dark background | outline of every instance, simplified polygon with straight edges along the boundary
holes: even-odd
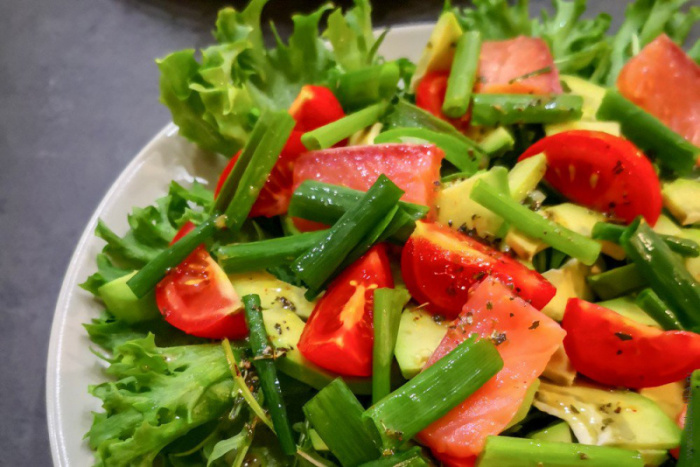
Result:
[[[177,49],[208,45],[217,9],[228,3],[212,0],[0,0],[0,465],[50,466],[51,462],[45,418],[45,360],[54,305],[71,253],[88,219],[107,189],[130,160],[170,119],[169,112],[158,103],[158,72],[153,60]],[[442,0],[374,0],[374,21],[379,26],[436,19]],[[274,0],[267,10],[284,36],[288,33],[290,12],[312,10],[320,1]],[[619,17],[626,2],[620,0],[601,2],[590,1]],[[532,0],[538,8],[550,2]]]

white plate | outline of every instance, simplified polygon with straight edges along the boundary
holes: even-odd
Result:
[[[119,234],[127,230],[126,216],[133,206],[145,206],[166,193],[171,179],[185,184],[195,179],[209,183],[215,180],[224,164],[223,158],[204,155],[193,145],[177,135],[177,128],[171,123],[154,137],[121,173],[97,208],[85,229],[68,266],[56,306],[49,345],[46,385],[47,418],[54,465],[62,467],[93,465],[94,457],[83,437],[89,430],[92,420],[92,411],[101,411],[99,401],[88,394],[88,386],[106,380],[101,371],[105,365],[88,350],[91,344],[82,325],[100,314],[102,305],[77,286],[95,271],[95,258],[102,248],[104,243],[93,235],[98,218],[102,219]],[[405,56],[413,60],[417,59],[430,34],[432,26],[423,24],[397,27],[391,30],[381,48],[381,54],[390,59]]]

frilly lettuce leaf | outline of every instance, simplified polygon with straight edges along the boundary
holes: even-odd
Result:
[[[117,346],[106,372],[117,380],[90,387],[90,393],[102,400],[104,413],[95,414],[91,430],[86,436],[92,449],[96,451],[97,465],[151,465],[162,449],[172,442],[197,427],[220,418],[233,407],[233,383],[224,353],[219,345],[213,344],[161,348],[156,346],[153,334],[143,338],[130,341]]]
[[[245,9],[239,11],[227,7],[219,12],[214,35],[218,43],[201,51],[201,59],[197,61],[195,51],[190,49],[175,52],[157,61],[160,71],[161,101],[171,110],[173,121],[180,127],[180,134],[206,149],[230,157],[243,146],[260,112],[266,109],[287,109],[304,84],[329,84],[341,73],[374,64],[377,42],[373,37],[370,16],[371,10],[368,0],[356,0],[355,6],[344,15],[338,8],[329,15],[324,33],[319,33],[322,17],[332,7],[324,6],[309,15],[294,15],[294,31],[286,44],[271,26],[276,42],[274,47],[266,49],[261,22],[261,13],[268,0],[252,0]],[[329,49],[321,38],[326,37],[331,45]]]
[[[687,7],[691,0],[637,0],[627,6],[623,23],[614,35],[610,33],[611,17],[604,13],[590,19],[581,18],[586,9],[586,0],[552,0],[555,14],[551,16],[544,10],[538,18],[530,15],[528,0],[519,0],[512,5],[506,0],[474,0],[472,8],[454,9],[464,30],[479,30],[485,40],[500,40],[523,35],[543,38],[549,45],[558,68],[563,73],[575,74],[604,85],[613,85],[623,65],[644,46],[660,34],[665,33],[680,45],[684,45],[692,29],[700,20],[700,6]],[[700,60],[700,40],[690,50],[689,54],[696,61]]]

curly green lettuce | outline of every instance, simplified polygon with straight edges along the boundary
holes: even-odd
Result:
[[[243,146],[258,116],[265,109],[279,110],[288,108],[304,84],[332,84],[340,73],[357,70],[376,63],[376,50],[380,41],[374,39],[370,15],[371,9],[368,0],[356,0],[355,6],[344,15],[340,9],[333,10],[328,17],[324,31],[320,33],[321,20],[330,7],[325,6],[308,15],[293,16],[294,30],[286,44],[271,25],[276,45],[270,49],[265,46],[261,21],[262,11],[268,0],[252,0],[242,12],[228,7],[219,12],[214,35],[218,43],[201,51],[201,60],[197,60],[195,50],[189,49],[175,52],[157,61],[161,74],[160,80],[161,100],[171,111],[173,120],[179,127],[180,134],[203,148],[229,157]],[[323,36],[331,43],[329,48],[324,43]]]

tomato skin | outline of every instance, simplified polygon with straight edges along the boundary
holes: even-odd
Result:
[[[249,217],[272,217],[283,214],[287,211],[293,190],[293,168],[297,159],[306,152],[306,148],[301,142],[301,137],[304,133],[325,125],[344,117],[345,115],[339,102],[328,88],[319,86],[305,85],[290,107],[289,112],[296,122],[295,126],[267,180],[251,210]],[[224,183],[240,156],[240,150],[229,162],[222,172],[217,183],[214,196],[217,197]],[[339,145],[346,144],[342,141]]]
[[[564,341],[565,350],[575,369],[582,374],[596,381],[607,385],[634,388],[655,387],[684,379],[694,370],[700,368],[700,334],[683,331],[663,331],[639,324],[608,309],[573,297],[568,301],[562,325],[568,334]]]
[[[372,372],[373,328],[373,292],[375,288],[393,287],[393,281],[385,245],[375,246],[361,258],[345,270],[333,281],[315,307],[305,326],[297,347],[306,358],[321,367],[342,375],[353,376],[370,376]]]
[[[428,304],[426,308],[431,313],[441,315],[449,319],[456,317],[469,297],[469,289],[488,275],[492,275],[512,287],[516,294],[528,301],[537,309],[541,309],[556,295],[556,290],[545,278],[535,271],[530,270],[511,257],[488,246],[470,237],[438,224],[418,221],[414,232],[404,247],[401,260],[402,276],[411,295],[419,302]]]
[[[680,47],[669,38],[666,34],[662,34],[647,45],[626,63],[617,78],[617,86],[622,95],[661,120],[674,131],[680,134],[696,146],[700,146],[700,66]]]
[[[499,434],[509,424],[520,407],[529,387],[543,371],[549,360],[561,343],[565,333],[558,324],[512,293],[508,287],[490,276],[471,290],[470,296],[457,319],[449,325],[446,336],[426,365],[428,367],[447,354],[472,334],[476,333],[481,339],[494,339],[497,344],[496,348],[504,362],[503,368],[492,378],[462,403],[419,433],[418,439],[429,447],[438,458],[453,466],[467,466],[482,450],[488,436]]]
[[[442,111],[442,106],[444,102],[449,74],[449,70],[444,72],[431,72],[426,74],[419,83],[416,89],[416,105],[439,118],[449,122],[454,126],[462,131],[466,131],[469,126],[471,115],[469,111],[462,117],[455,119],[446,116]]]
[[[190,335],[214,339],[240,339],[246,337],[248,333],[241,301],[225,273],[212,258],[203,245],[200,245],[179,265],[169,271],[156,287],[156,302],[160,312],[168,323]],[[171,242],[171,246],[196,228],[189,220],[180,229]]]
[[[662,205],[661,189],[659,179],[649,159],[632,143],[622,138],[598,131],[574,130],[556,134],[542,139],[530,147],[518,160],[522,160],[543,152],[546,154],[548,166],[544,179],[569,199],[592,209],[612,215],[628,223],[641,214],[652,227],[660,216]]]

